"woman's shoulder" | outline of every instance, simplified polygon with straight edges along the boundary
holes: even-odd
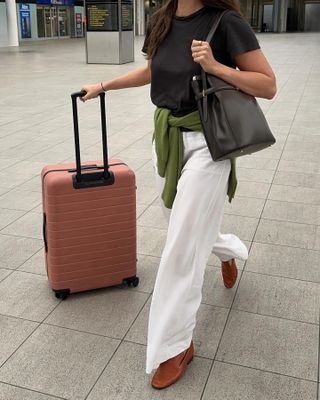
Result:
[[[222,17],[220,23],[222,30],[228,29],[229,26],[240,26],[238,27],[245,26],[249,26],[249,24],[245,18],[238,12],[234,10],[224,10],[226,11]],[[212,17],[212,21],[214,21],[214,18],[220,13],[225,11],[216,7],[211,7],[207,6],[206,8],[206,12],[207,16]]]
[[[245,19],[243,15],[242,15],[238,12],[234,10],[229,10],[224,14],[222,18],[221,23],[222,26],[235,25],[241,26],[242,25],[248,26],[249,24],[247,20]]]

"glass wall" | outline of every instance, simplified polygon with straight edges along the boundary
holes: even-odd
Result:
[[[38,38],[45,38],[70,37],[70,8],[61,6],[39,6],[38,4],[37,9]]]

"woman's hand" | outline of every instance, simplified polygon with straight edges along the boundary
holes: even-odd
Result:
[[[217,62],[214,57],[212,51],[211,47],[209,43],[204,41],[193,40],[192,43],[191,49],[192,53],[192,56],[195,62],[201,65],[201,66],[206,72],[214,75],[216,69],[219,67],[220,63]]]
[[[87,100],[95,98],[103,91],[101,84],[99,83],[100,84],[85,85],[81,87],[81,91],[84,91],[88,94],[84,95],[86,96],[80,97],[80,100],[84,102]]]

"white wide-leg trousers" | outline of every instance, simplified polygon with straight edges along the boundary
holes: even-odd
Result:
[[[153,292],[149,317],[148,330],[146,373],[151,373],[161,363],[185,350],[189,347],[196,322],[196,315],[201,302],[203,279],[207,261],[212,251],[224,262],[232,258],[247,259],[248,255],[246,247],[239,238],[231,234],[226,235],[220,233],[220,229],[230,170],[230,160],[213,162],[202,133],[196,132],[182,132],[184,145],[184,156],[182,173],[177,186],[177,192],[172,209],[163,208],[165,215],[168,220],[168,230],[166,242],[162,255]],[[164,178],[159,177],[156,172],[157,182],[160,194],[163,188]],[[156,154],[153,146],[153,158],[156,171]]]

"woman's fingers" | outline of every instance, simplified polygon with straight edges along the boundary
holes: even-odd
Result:
[[[193,51],[202,50],[209,47],[209,43],[204,41],[194,40],[192,41],[191,50]]]
[[[87,93],[85,96],[80,97],[80,99],[83,103],[84,102],[88,99],[88,95],[89,89],[88,91],[88,86],[82,86],[81,89],[81,91],[83,91]]]
[[[97,85],[85,85],[81,87],[81,91],[85,91],[86,93],[87,94],[79,99],[83,102],[94,98],[97,97],[99,91]]]

